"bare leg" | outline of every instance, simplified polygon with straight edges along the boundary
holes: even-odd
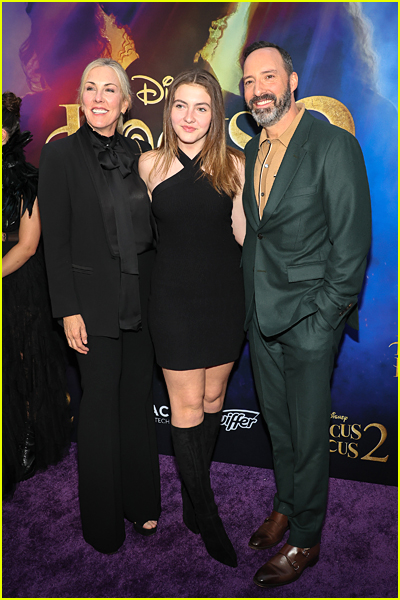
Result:
[[[225,396],[228,379],[234,362],[209,368],[184,371],[176,371],[165,369],[163,371],[171,403],[171,424],[176,427],[192,427],[202,423],[204,416],[204,412],[213,413],[219,412],[222,408]]]
[[[222,365],[206,369],[206,381],[204,401],[204,412],[209,413],[216,413],[222,410],[225,397],[228,379],[234,364],[233,362]]]
[[[198,425],[203,421],[205,385],[205,369],[200,369],[184,371],[175,371],[163,369],[164,376],[168,390],[171,406],[171,424],[177,427],[192,427]]]

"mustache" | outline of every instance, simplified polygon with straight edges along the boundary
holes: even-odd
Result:
[[[257,102],[267,100],[271,100],[275,102],[276,102],[277,98],[274,94],[271,94],[267,93],[260,96],[253,96],[253,98],[248,102],[249,106],[252,110],[254,102]]]

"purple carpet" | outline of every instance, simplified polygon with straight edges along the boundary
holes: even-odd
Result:
[[[157,535],[146,539],[133,532],[131,525],[126,521],[126,541],[116,555],[101,555],[84,542],[81,533],[77,491],[76,444],[72,444],[69,456],[60,464],[19,485],[12,502],[3,503],[3,598],[26,598],[222,598],[282,597],[293,598],[397,598],[397,488],[373,484],[331,479],[327,517],[323,533],[321,558],[316,566],[307,570],[296,583],[268,590],[253,585],[252,578],[257,569],[273,555],[275,550],[255,551],[246,546],[249,536],[262,522],[271,506],[274,489],[273,471],[214,462],[211,470],[216,499],[220,507],[220,513],[238,555],[238,566],[236,570],[220,564],[209,557],[199,537],[188,531],[182,523],[180,486],[174,458],[160,456],[162,484],[162,514]]]

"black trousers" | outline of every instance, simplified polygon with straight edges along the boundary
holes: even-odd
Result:
[[[147,325],[147,304],[150,286],[150,275],[153,253],[139,256],[140,287],[142,314],[142,330],[138,332],[121,330],[118,339],[88,335],[89,351],[87,355],[78,354],[83,392],[80,408],[78,438],[79,498],[84,539],[100,552],[109,553],[118,549],[125,540],[124,517],[141,525],[149,520],[158,520],[160,513],[160,477],[152,397],[152,382],[154,358],[153,348]]]
[[[343,331],[344,321],[334,331],[318,312],[307,317],[286,331],[271,337],[265,337],[260,330],[256,313],[253,318],[249,331],[251,357],[257,392],[262,412],[271,436],[277,492],[274,499],[274,510],[289,516],[290,528],[289,544],[303,548],[313,546],[319,542],[326,509],[329,477],[329,428],[331,408],[330,382],[334,364],[334,360]]]

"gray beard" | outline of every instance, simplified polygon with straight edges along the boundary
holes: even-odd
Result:
[[[287,113],[291,106],[291,94],[290,85],[289,85],[279,101],[275,100],[272,108],[262,109],[255,109],[249,106],[251,113],[257,124],[263,127],[269,127],[274,125],[280,121],[283,116]]]

